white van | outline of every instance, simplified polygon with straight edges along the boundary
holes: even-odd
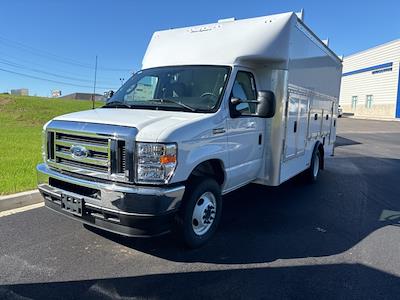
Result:
[[[302,21],[294,12],[242,20],[226,19],[212,24],[155,32],[144,57],[142,70],[133,75],[101,108],[56,117],[44,126],[43,163],[37,166],[39,186],[47,207],[89,225],[126,236],[151,236],[163,234],[175,228],[188,246],[197,247],[205,243],[216,230],[222,211],[221,196],[252,182],[264,185],[276,186],[304,171],[311,182],[316,180],[326,156],[333,155],[335,138],[338,100],[342,67],[341,61]]]

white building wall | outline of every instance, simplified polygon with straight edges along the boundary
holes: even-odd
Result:
[[[361,116],[383,118],[394,118],[396,114],[396,104],[398,96],[399,69],[400,59],[400,40],[396,40],[391,42],[360,52],[344,58],[343,63],[343,74],[341,86],[340,103],[345,113],[353,113],[357,116]],[[371,70],[367,70],[358,73],[346,75],[346,73],[360,70],[390,63],[393,65]],[[373,99],[371,108],[366,108],[366,101],[367,95],[372,95]],[[357,95],[358,99],[355,110],[352,106],[352,97]],[[372,73],[384,69],[388,70],[385,72]],[[388,71],[389,67],[393,70]]]

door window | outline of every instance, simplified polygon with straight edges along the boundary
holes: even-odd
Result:
[[[244,101],[256,100],[257,96],[256,87],[254,77],[250,72],[239,71],[236,76],[236,78],[232,89],[231,98],[237,98]],[[250,115],[255,114],[256,110],[256,103],[241,103],[236,106],[236,112],[242,115]]]

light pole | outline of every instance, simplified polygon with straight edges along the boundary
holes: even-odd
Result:
[[[97,67],[98,61],[98,57],[96,54],[95,65],[94,82],[93,90],[92,101],[92,109],[96,108],[95,107],[95,97],[96,89],[97,73]]]

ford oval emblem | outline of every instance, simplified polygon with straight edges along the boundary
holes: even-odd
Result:
[[[70,149],[70,151],[72,155],[73,158],[80,159],[88,157],[89,153],[89,152],[85,147],[77,145],[73,145]]]

